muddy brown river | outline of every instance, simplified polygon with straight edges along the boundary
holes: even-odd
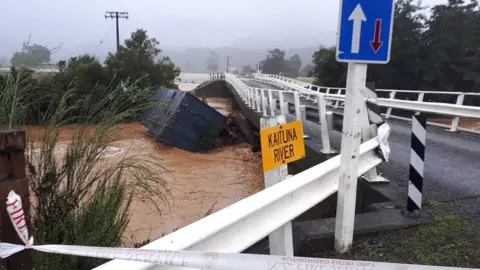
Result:
[[[147,135],[147,130],[140,123],[120,124],[121,131],[116,134],[115,142],[109,150],[104,153],[100,162],[111,163],[123,157],[126,152],[128,157],[140,154],[151,155],[161,158],[161,164],[169,171],[160,173],[165,182],[170,193],[168,205],[157,199],[155,203],[161,211],[161,216],[151,202],[136,198],[131,205],[132,216],[125,236],[126,242],[139,242],[156,239],[177,229],[185,226],[205,216],[210,211],[215,212],[263,189],[264,185],[260,153],[252,153],[250,144],[244,143],[220,147],[205,153],[191,153],[162,143]],[[71,140],[73,127],[66,126],[62,128],[56,150],[59,159],[64,155],[67,144]],[[207,102],[222,114],[227,115],[231,110],[231,101],[219,99],[211,99]],[[27,127],[28,134],[33,134],[40,130],[35,127]]]

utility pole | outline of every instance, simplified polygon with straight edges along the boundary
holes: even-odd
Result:
[[[120,44],[119,37],[119,18],[128,19],[128,12],[109,11],[106,11],[105,15],[105,19],[109,18],[113,19],[114,17],[116,20],[116,37],[117,47],[117,51],[118,53]]]
[[[228,74],[229,70],[229,61],[231,56],[226,56],[226,64],[227,66],[226,71]]]

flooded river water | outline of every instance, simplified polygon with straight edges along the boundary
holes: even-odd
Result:
[[[246,143],[223,146],[205,153],[191,153],[160,142],[147,133],[147,129],[139,123],[121,124],[118,135],[110,150],[103,155],[102,162],[114,162],[123,157],[125,153],[129,156],[142,154],[154,156],[162,159],[161,164],[167,171],[161,173],[163,178],[170,193],[167,204],[158,199],[154,202],[161,211],[161,215],[150,201],[135,198],[131,207],[132,215],[125,237],[127,242],[139,242],[156,239],[177,229],[185,226],[203,217],[210,212],[215,212],[223,208],[263,189],[264,185],[260,154],[251,152],[251,146]],[[71,139],[73,127],[64,127],[60,134],[56,152],[60,158],[65,152],[66,146]],[[227,115],[231,110],[231,101],[219,99],[209,99],[208,103],[223,114]],[[31,134],[39,130],[31,127],[27,130]]]

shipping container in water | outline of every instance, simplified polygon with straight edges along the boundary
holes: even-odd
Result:
[[[226,124],[227,118],[191,94],[183,91],[160,88],[152,98],[160,104],[145,111],[141,118],[141,123],[159,140],[187,151],[194,152],[198,152],[208,150],[214,148],[217,139],[220,133]]]

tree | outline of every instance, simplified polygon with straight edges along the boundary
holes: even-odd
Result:
[[[260,67],[263,73],[272,74],[279,74],[283,72],[285,72],[287,66],[286,62],[284,58],[285,56],[285,52],[277,48],[274,49],[269,51],[268,52],[266,59],[260,62]]]
[[[384,88],[417,89],[422,86],[425,59],[424,48],[425,41],[423,34],[425,26],[424,21],[425,19],[421,12],[423,9],[415,0],[397,0],[394,16],[395,20],[393,32],[391,60],[388,65],[369,65],[367,81],[375,81],[377,87]],[[314,71],[318,83],[329,86],[343,86],[346,82],[346,65],[337,62],[335,58],[335,47],[327,48],[321,47],[313,56],[313,62],[315,66]]]
[[[46,47],[41,45],[35,44],[31,45],[26,45],[24,44],[22,52],[16,52],[11,59],[11,64],[16,67],[23,65],[23,66],[36,67],[42,64],[42,63],[46,63],[50,62],[52,50],[50,50]]]
[[[298,54],[294,54],[287,62],[288,67],[287,69],[288,74],[293,77],[298,77],[300,70],[302,66],[302,62]]]
[[[217,72],[219,67],[218,64],[219,56],[216,52],[212,51],[211,50],[206,60],[207,66],[207,70],[210,72]]]
[[[113,78],[116,83],[129,80],[134,81],[142,79],[139,83],[140,87],[153,86],[163,86],[172,88],[176,87],[174,83],[175,78],[179,75],[180,71],[170,60],[168,57],[158,57],[161,52],[158,41],[154,38],[149,37],[146,30],[140,29],[132,33],[130,38],[124,41],[125,45],[121,45],[116,53],[109,53],[105,61],[107,73]]]
[[[425,34],[429,41],[426,50],[427,59],[426,79],[431,86],[437,89],[443,89],[447,91],[473,91],[480,86],[480,15],[478,3],[475,0],[467,4],[462,0],[449,0],[447,4],[437,5],[432,10],[432,14],[428,23],[428,29]]]

